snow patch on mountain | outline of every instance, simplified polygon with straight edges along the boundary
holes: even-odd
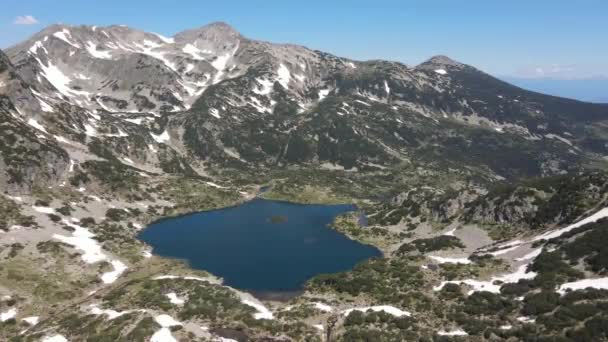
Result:
[[[449,283],[456,284],[465,284],[473,288],[469,293],[469,294],[480,291],[486,291],[498,294],[503,283],[515,283],[522,279],[532,279],[536,276],[536,272],[527,272],[527,264],[519,266],[515,272],[493,277],[489,280],[486,281],[471,279],[448,281],[444,281],[439,285],[433,288],[435,292],[442,290],[445,285]]]
[[[47,112],[54,112],[53,106],[52,108],[48,103],[47,103],[43,100],[37,96],[36,97],[40,105],[42,111]]]
[[[17,309],[15,308],[11,308],[4,312],[1,312],[0,315],[0,322],[4,322],[15,317],[16,317],[17,311]]]
[[[319,90],[318,94],[319,100],[320,101],[321,101],[328,95],[331,90],[329,89],[321,89],[323,90]]]
[[[21,319],[26,322],[30,325],[32,326],[36,325],[39,321],[39,316],[28,316],[30,317],[25,317]]]
[[[471,264],[471,260],[465,257],[459,258],[450,257],[432,256],[428,256],[429,258],[433,260],[439,264],[449,263],[456,264]]]
[[[68,29],[65,29],[65,28],[60,31],[53,33],[53,36],[59,39],[76,48],[80,49],[80,45],[79,45],[71,40],[72,39],[71,34]]]
[[[29,50],[28,50],[30,54],[36,54],[38,50],[39,49],[43,49],[46,54],[48,55],[48,51],[47,50],[43,45],[41,41],[36,41],[30,48]]]
[[[91,264],[108,260],[108,256],[102,251],[102,248],[98,241],[94,239],[95,235],[85,228],[73,223],[68,220],[64,219],[62,223],[74,229],[70,237],[54,233],[53,238],[61,241],[74,247],[82,252],[81,258],[86,263]],[[128,267],[118,260],[110,260],[110,264],[113,266],[113,270],[102,274],[101,278],[104,283],[108,284],[114,282]]]
[[[66,236],[58,234],[54,234],[53,237],[54,238],[72,246],[84,253],[80,256],[85,262],[90,264],[106,260],[107,256],[102,251],[101,247],[97,241],[92,238],[96,235],[85,228],[74,224],[64,218],[63,223],[74,229],[71,236]]]
[[[162,314],[155,317],[155,321],[162,327],[154,333],[150,340],[152,342],[178,342],[171,333],[170,327],[177,326],[181,326],[182,323],[174,319],[170,315]]]
[[[513,246],[501,249],[488,253],[489,254],[493,256],[497,256],[501,255],[506,254],[519,248],[519,245],[514,245],[516,246]]]
[[[267,113],[265,112],[271,113],[272,111],[273,110],[269,107],[263,106],[261,102],[255,97],[254,96],[250,96],[251,103],[250,101],[250,103],[258,112],[263,113]]]
[[[198,60],[205,60],[205,56],[202,56],[203,51],[199,49],[193,45],[189,43],[182,48],[183,52],[190,55],[193,59]]]
[[[97,50],[97,45],[90,41],[89,40],[86,44],[86,49],[88,53],[92,56],[96,58],[103,59],[112,59],[112,55],[111,55],[110,51],[105,51]]]
[[[166,296],[169,299],[170,303],[177,305],[183,305],[185,302],[185,300],[177,296],[178,295],[174,292],[170,292],[172,293],[167,293]]]
[[[103,273],[101,277],[102,281],[106,284],[110,284],[116,281],[120,275],[126,271],[127,270],[127,266],[125,264],[118,260],[113,260],[110,262],[113,267],[113,270],[108,272]]]
[[[85,132],[86,135],[89,136],[93,137],[97,136],[97,131],[92,125],[88,124],[84,124]]]
[[[443,233],[442,235],[449,236],[454,236],[455,230],[456,232],[457,227],[456,227],[454,228],[453,228]]]
[[[515,261],[525,261],[533,259],[540,255],[543,249],[541,248],[539,248],[532,251],[521,257],[516,258]]]
[[[119,48],[126,51],[144,54],[154,58],[162,62],[166,66],[173,71],[177,71],[177,68],[175,64],[167,58],[165,56],[166,52],[162,51],[156,51],[157,47],[151,47],[144,44],[137,43],[133,41],[132,46],[125,46],[117,42]]]
[[[468,333],[461,329],[457,329],[455,330],[448,330],[450,331],[442,330],[437,332],[437,335],[444,336],[467,336],[468,334]]]
[[[54,208],[47,207],[41,206],[33,206],[32,209],[37,212],[45,214],[55,214],[56,212]]]
[[[330,312],[333,310],[332,307],[324,303],[318,302],[313,302],[314,307],[319,310],[325,312]]]
[[[155,317],[155,321],[160,325],[163,327],[168,327],[182,325],[182,323],[176,320],[172,317],[168,315],[164,314],[162,314]]]
[[[220,119],[221,118],[219,114],[219,110],[215,108],[210,108],[209,110],[209,114],[217,118],[218,119]]]
[[[211,278],[212,277],[207,278],[192,276],[187,276],[167,275],[163,275],[153,278],[154,280],[175,279],[181,279],[198,281],[205,282],[214,283],[218,283],[217,279]]]
[[[257,81],[255,82],[259,83],[260,87],[257,87],[252,90],[255,93],[259,95],[265,95],[269,94],[272,90],[272,89],[274,82],[270,80],[266,79],[259,78],[255,80]]]
[[[608,217],[608,207],[607,207],[600,210],[586,218],[579,221],[564,228],[559,229],[547,232],[536,237],[531,241],[547,240],[551,239],[556,238],[574,229],[589,223],[595,222],[604,217]]]
[[[290,80],[291,80],[291,74],[289,70],[285,65],[281,63],[277,71],[277,75],[278,75],[277,81],[282,85],[284,89],[288,89],[288,85]]]
[[[274,317],[273,313],[264,306],[261,304],[252,300],[246,299],[245,299],[241,301],[244,304],[252,307],[256,309],[258,312],[254,314],[254,318],[257,319],[274,319]]]
[[[81,73],[77,73],[79,74],[74,75],[77,79],[82,80],[90,80],[91,78]]]
[[[32,118],[30,118],[29,120],[28,118],[27,124],[35,128],[36,129],[45,133],[48,134],[48,133],[44,127],[36,120]]]
[[[177,342],[177,341],[173,336],[170,329],[164,327],[154,333],[150,340],[150,342]]]
[[[156,33],[152,33],[165,43],[169,44],[173,44],[174,42],[174,38],[170,37],[166,37],[160,34]]]
[[[231,58],[235,55],[239,47],[238,41],[234,49],[230,52],[223,55],[217,56],[215,60],[210,63],[217,71],[213,79],[213,84],[219,83],[222,79],[227,65]]]
[[[585,279],[579,280],[562,284],[557,291],[558,293],[565,294],[569,290],[575,291],[576,290],[580,290],[588,288],[601,289],[608,290],[608,277],[603,277],[605,278]]]
[[[195,65],[191,63],[188,63],[185,68],[184,72],[187,73],[191,72],[195,67]]]
[[[546,134],[545,137],[550,139],[554,139],[562,142],[570,146],[574,146],[572,142],[569,140],[565,138],[555,134]]]
[[[231,57],[231,54],[224,54],[226,55],[217,56],[217,57],[211,64],[215,69],[219,71],[223,71],[225,69],[228,62]]]
[[[303,74],[294,74],[294,77],[300,82],[304,82],[306,78],[307,77]]]
[[[151,48],[157,48],[163,46],[163,44],[155,42],[150,40],[144,39],[143,42],[144,45]]]
[[[72,97],[76,95],[81,95],[86,96],[90,95],[90,93],[83,91],[76,90],[68,87],[72,80],[63,73],[58,67],[51,63],[51,60],[47,61],[47,65],[44,64],[40,59],[36,58],[42,70],[41,75],[63,95],[68,97]]]
[[[411,316],[411,313],[392,306],[386,305],[380,305],[376,306],[362,307],[348,309],[341,312],[344,316],[348,316],[352,311],[356,311],[365,312],[369,310],[376,312],[382,311],[397,317],[407,316]]]
[[[170,136],[167,130],[163,131],[160,135],[157,135],[153,133],[150,132],[151,137],[158,143],[166,143],[170,140]]]
[[[40,341],[42,342],[68,342],[68,341],[63,335],[57,334],[55,335],[53,335],[45,337]]]

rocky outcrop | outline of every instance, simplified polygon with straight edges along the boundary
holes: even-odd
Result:
[[[42,111],[40,104],[28,84],[21,79],[4,53],[0,50],[0,191],[8,191],[12,193],[29,192],[35,186],[43,187],[56,183],[61,175],[66,172],[69,158],[66,152],[52,141],[48,141],[43,134],[45,128],[36,120],[37,114]]]
[[[587,211],[602,207],[606,201],[606,192],[608,188],[608,178],[604,172],[584,172],[577,175],[569,176],[557,176],[525,182],[520,186],[499,185],[495,186],[485,195],[480,197],[466,205],[463,217],[466,222],[472,222],[484,224],[505,224],[535,229],[540,229],[559,224],[567,224],[573,222]]]

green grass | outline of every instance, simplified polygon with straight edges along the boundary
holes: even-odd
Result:
[[[18,257],[0,262],[0,285],[10,289],[14,289],[25,296],[31,296],[34,303],[38,303],[44,306],[51,304],[67,301],[82,295],[84,290],[93,283],[96,282],[96,276],[78,271],[70,272],[67,267],[69,258],[64,255],[56,254],[52,261],[43,267],[39,267],[40,261],[28,259],[24,257]],[[50,255],[45,254],[46,258]]]
[[[365,226],[361,226],[359,223],[359,212],[352,212],[337,216],[331,226],[334,229],[346,235],[352,239],[375,246],[386,252],[391,245],[393,245],[401,240],[401,236],[391,232],[387,229],[381,227]]]
[[[30,227],[35,226],[36,224],[33,217],[20,214],[20,206],[13,201],[4,197],[5,196],[0,196],[0,230],[7,231],[12,225],[16,225]]]

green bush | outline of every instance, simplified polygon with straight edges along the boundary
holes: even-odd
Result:
[[[436,237],[423,239],[417,239],[405,244],[401,245],[398,250],[396,254],[405,254],[412,251],[416,250],[424,254],[435,251],[447,249],[458,248],[465,248],[465,246],[457,237],[445,235],[441,235]]]
[[[120,221],[126,219],[128,216],[128,214],[124,209],[111,208],[106,211],[106,217],[111,220],[114,221]]]
[[[534,316],[553,311],[559,304],[560,296],[557,292],[543,291],[538,293],[525,297],[524,302],[524,306],[522,310],[522,313],[527,316]]]

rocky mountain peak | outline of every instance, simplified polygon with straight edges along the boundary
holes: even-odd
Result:
[[[187,42],[194,42],[198,40],[218,42],[225,40],[232,41],[240,36],[239,32],[235,30],[232,26],[224,22],[214,22],[207,25],[197,28],[183,31],[176,34],[175,37],[176,41]]]
[[[440,65],[460,65],[462,64],[444,55],[437,55],[432,57],[425,63],[430,63]]]
[[[37,35],[52,34],[57,31],[60,31],[64,29],[69,29],[73,27],[73,26],[67,24],[59,23],[55,23],[50,25],[43,28]]]
[[[221,21],[217,21],[205,25],[200,28],[202,30],[216,30],[221,31],[238,33],[231,25],[225,22]]]
[[[418,65],[416,68],[421,69],[431,69],[435,70],[437,69],[462,68],[465,64],[456,61],[444,55],[437,55],[432,57],[426,61]]]

